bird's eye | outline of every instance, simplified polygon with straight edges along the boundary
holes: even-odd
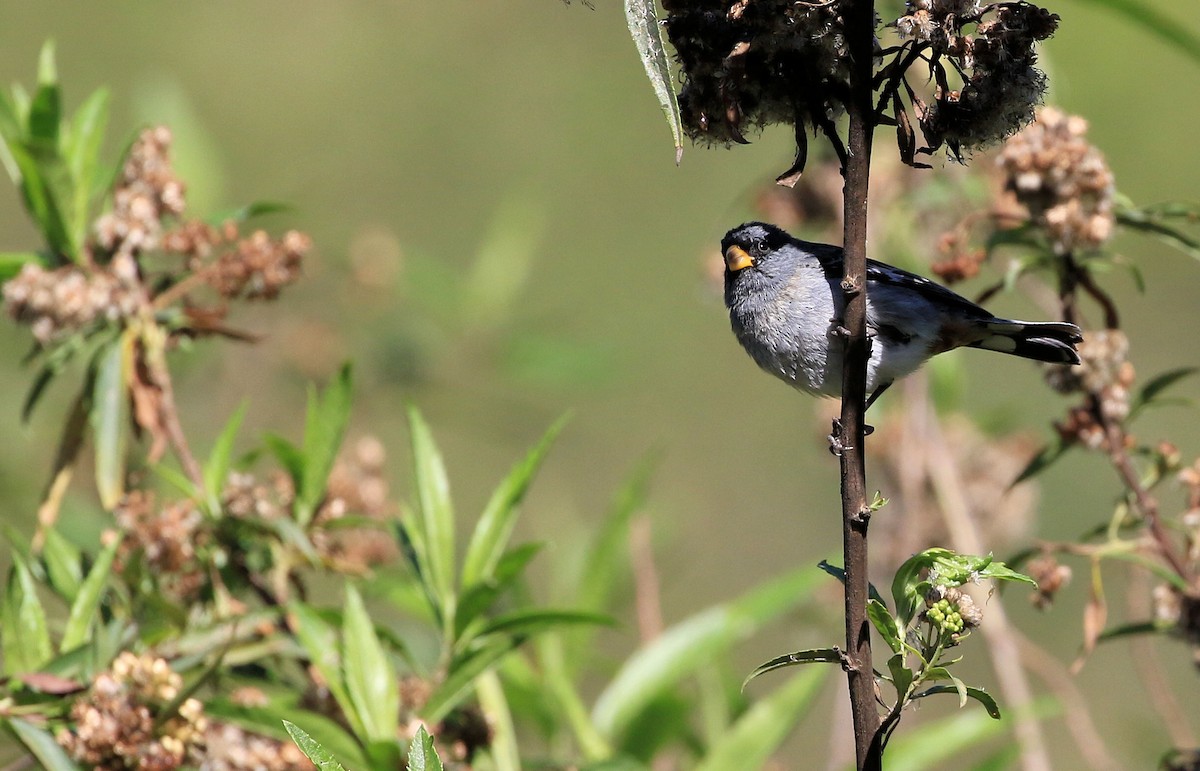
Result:
[[[760,254],[766,254],[768,250],[764,239],[755,239],[752,245],[754,251]]]

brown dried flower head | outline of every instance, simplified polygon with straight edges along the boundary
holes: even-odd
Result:
[[[684,81],[679,100],[684,127],[694,140],[724,144],[745,141],[747,130],[773,123],[812,125],[829,121],[844,102],[848,77],[848,59],[838,3],[799,3],[789,0],[664,0],[665,29],[677,56]]]
[[[117,527],[125,536],[117,554],[116,567],[119,573],[128,570],[133,560],[141,558],[149,566],[161,591],[178,601],[194,599],[207,583],[206,571],[197,554],[197,547],[209,541],[209,534],[204,527],[204,517],[193,502],[185,500],[171,503],[159,508],[152,493],[134,490],[124,496],[114,511]]]
[[[1004,188],[1028,211],[1031,221],[1046,233],[1055,252],[1060,255],[1099,248],[1112,237],[1114,226],[1113,199],[1115,193],[1113,176],[1101,152],[1086,140],[1087,122],[1080,117],[1068,115],[1057,109],[1047,108],[1040,111],[1036,121],[1007,142],[996,161],[1004,174]]]
[[[309,771],[316,768],[295,744],[248,732],[233,724],[214,721],[209,726],[204,738],[205,749],[202,768],[206,771]]]
[[[169,157],[172,135],[166,126],[157,126],[143,131],[131,147],[114,192],[113,210],[99,218],[95,224],[96,242],[108,252],[132,255],[157,248],[161,239],[163,217],[181,215],[185,207],[185,186],[175,175]]]
[[[1027,574],[1037,583],[1037,587],[1030,596],[1031,603],[1039,609],[1044,609],[1050,606],[1058,592],[1069,582],[1072,575],[1071,567],[1059,563],[1053,554],[1047,553],[1029,561],[1026,567]]]
[[[138,296],[127,283],[108,270],[87,271],[75,266],[67,266],[54,270],[47,270],[37,264],[31,263],[24,266],[19,274],[3,285],[3,299],[9,315],[19,323],[28,324],[36,340],[44,347],[100,322],[113,322],[136,315],[140,306]]]
[[[1056,32],[1059,17],[1028,2],[979,3],[974,0],[908,0],[907,13],[893,24],[902,38],[930,51],[930,75],[938,86],[931,104],[914,101],[922,131],[931,150],[946,145],[956,158],[964,152],[982,148],[1008,137],[1032,120],[1035,107],[1040,103],[1046,87],[1046,77],[1036,66],[1035,44]],[[961,87],[955,88],[951,82],[952,74],[962,78]],[[948,73],[943,61],[952,62],[953,69]]]
[[[183,680],[165,660],[148,655],[139,656],[127,651],[119,655],[109,671],[97,675],[88,692],[73,705],[70,713],[72,727],[59,732],[56,739],[75,759],[99,770],[142,769],[148,771],[169,771],[199,758],[207,723],[200,701],[188,698],[179,707],[177,713],[164,720],[162,712],[179,694]]]

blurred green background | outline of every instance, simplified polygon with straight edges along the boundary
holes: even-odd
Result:
[[[205,343],[176,361],[184,423],[201,449],[243,397],[252,403],[248,431],[298,429],[305,386],[352,358],[359,372],[353,431],[377,435],[389,446],[396,490],[407,491],[403,400],[418,403],[444,445],[460,512],[478,511],[494,482],[559,414],[574,416],[533,490],[521,522],[526,536],[552,542],[541,576],[571,560],[572,534],[603,511],[612,492],[648,452],[660,454],[650,497],[666,619],[672,622],[790,568],[834,554],[839,545],[837,466],[826,450],[816,404],[759,373],[738,348],[709,277],[721,234],[753,216],[753,192],[791,162],[790,131],[776,129],[733,151],[688,148],[676,169],[669,136],[615,2],[564,5],[556,0],[401,2],[9,3],[0,32],[0,80],[33,83],[39,46],[54,38],[69,110],[101,84],[113,91],[110,159],[144,123],[165,122],[176,132],[175,156],[194,214],[208,214],[266,198],[295,207],[261,224],[309,231],[318,247],[302,282],[277,304],[237,310],[232,321],[266,337],[257,346]],[[1052,89],[1048,101],[1092,120],[1091,139],[1107,153],[1120,189],[1138,202],[1200,198],[1200,154],[1195,151],[1200,65],[1090,2],[1057,0],[1062,30],[1042,50]],[[1139,296],[1126,274],[1111,275],[1141,376],[1200,362],[1199,265],[1153,241],[1128,239],[1117,246],[1146,272],[1147,292]],[[0,491],[7,521],[29,530],[67,389],[56,390],[27,427],[20,424],[18,404],[30,374],[16,366],[29,344],[26,330],[0,324],[0,388],[10,396],[0,418]],[[1100,648],[1078,679],[1113,749],[1133,768],[1168,744],[1130,667],[1127,646]],[[954,354],[969,374],[966,408],[1045,435],[1066,404],[1044,388],[1033,366],[971,351]],[[1067,539],[1106,515],[1117,486],[1098,458],[1078,455],[1045,476],[1037,535]],[[1022,629],[1067,661],[1077,650],[1083,574],[1049,614],[1037,614],[1016,594],[1009,603]],[[835,642],[842,633],[833,582],[827,617],[798,619],[751,642],[738,656],[745,670],[785,649]],[[1140,435],[1170,437],[1190,458],[1200,451],[1193,409],[1156,411],[1136,427]],[[0,186],[0,249],[38,247],[13,189]],[[1183,645],[1160,644],[1195,730],[1200,728],[1194,673]],[[816,721],[798,728],[792,751],[824,757],[841,682]],[[1195,3],[1146,2],[1199,35]],[[79,529],[99,529],[82,494],[69,503],[67,515]],[[607,637],[614,651],[628,651],[637,641],[632,622]],[[1072,768],[1073,750],[1061,730],[1051,729],[1056,760]],[[1020,299],[1004,295],[991,304],[1000,315],[1031,312]],[[972,680],[992,684],[980,644]],[[949,700],[923,712],[944,716],[954,708]],[[1194,380],[1179,393],[1200,397]]]

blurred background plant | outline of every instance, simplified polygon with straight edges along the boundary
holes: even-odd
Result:
[[[207,452],[229,435],[229,508],[211,523],[168,439],[162,462],[149,464],[147,440],[126,435],[125,487],[155,496],[127,502],[126,522],[153,515],[146,541],[100,541],[118,520],[98,504],[93,428],[62,496],[55,526],[39,526],[35,515],[92,351],[78,351],[21,429],[21,400],[39,370],[6,369],[0,476],[16,544],[43,532],[42,545],[12,551],[44,610],[51,659],[57,659],[71,617],[44,564],[49,549],[79,550],[79,582],[105,575],[104,613],[83,634],[105,650],[92,667],[34,687],[10,677],[10,724],[43,751],[76,702],[99,708],[93,683],[150,714],[150,737],[189,736],[183,702],[226,703],[228,716],[203,716],[248,752],[287,758],[279,716],[290,715],[350,768],[369,751],[370,737],[319,718],[343,710],[328,688],[300,698],[321,677],[282,609],[257,638],[247,629],[275,590],[314,609],[329,650],[339,655],[355,614],[349,580],[367,607],[378,643],[400,682],[402,714],[436,678],[447,640],[424,584],[414,579],[395,517],[422,511],[395,499],[419,500],[401,398],[420,402],[450,462],[460,511],[483,511],[499,473],[565,411],[575,415],[542,466],[508,544],[547,542],[483,619],[548,607],[638,621],[619,627],[556,623],[495,664],[526,762],[630,755],[664,763],[711,757],[709,768],[731,767],[715,750],[722,736],[764,748],[788,735],[783,756],[845,761],[840,689],[785,679],[748,686],[754,708],[736,690],[744,674],[775,651],[820,644],[838,624],[823,595],[833,584],[810,567],[837,547],[833,529],[787,520],[807,541],[778,537],[798,495],[810,499],[814,518],[832,509],[832,469],[811,406],[747,368],[705,283],[720,233],[743,218],[769,216],[817,238],[830,223],[811,214],[840,183],[815,154],[805,174],[803,218],[768,183],[795,148],[790,131],[731,153],[692,154],[675,170],[619,15],[533,0],[500,10],[469,3],[329,6],[286,18],[222,2],[190,9],[110,9],[100,16],[57,2],[10,9],[0,61],[10,76],[26,71],[47,34],[59,39],[59,66],[73,90],[109,83],[114,129],[100,146],[101,165],[119,159],[131,125],[168,123],[172,166],[186,185],[187,211],[217,230],[234,218],[241,241],[254,232],[227,204],[270,192],[296,208],[254,207],[255,223],[301,226],[322,249],[281,304],[239,303],[230,327],[268,336],[260,345],[198,345],[181,332],[169,370],[183,436]],[[966,553],[1015,553],[1031,542],[1071,543],[1112,500],[1111,469],[1070,451],[1031,483],[1003,492],[1043,441],[1036,430],[1065,409],[1045,397],[1035,373],[969,354],[953,355],[892,398],[906,407],[872,421],[925,453],[922,473],[884,490],[893,501],[875,521],[897,537],[893,567],[962,522],[910,514],[958,490],[981,509],[982,547]],[[1124,195],[1141,202],[1190,198],[1199,168],[1187,152],[1189,104],[1170,96],[1197,77],[1186,47],[1195,25],[1165,2],[1134,9],[1167,31],[1159,38],[1096,5],[1065,0],[1054,8],[1066,20],[1040,62],[1056,75],[1049,99],[1093,120],[1088,141],[1102,149]],[[1075,680],[1063,673],[1085,635],[1059,619],[1083,617],[1088,591],[1068,586],[1046,617],[1025,603],[984,603],[983,642],[1003,609],[1038,693],[1052,693],[1065,730],[1043,727],[1046,751],[1056,765],[1146,766],[1198,719],[1185,693],[1171,726],[1149,711],[1161,689],[1142,690],[1124,645],[1098,645]],[[1146,373],[1189,366],[1183,342],[1197,323],[1189,271],[1169,250],[1117,230],[1107,248],[1139,268],[1147,288],[1094,262]],[[877,168],[872,245],[878,257],[914,268],[955,256],[936,241],[996,190],[977,157],[971,170],[914,179],[902,169]],[[354,397],[341,464],[322,485],[345,496],[346,528],[325,520],[300,526],[286,444],[263,436],[296,423],[309,380],[327,381],[347,357],[355,360]],[[919,711],[889,749],[892,763],[1010,762],[1020,751],[1004,738],[1014,725],[946,701]],[[171,591],[195,593],[212,617],[181,619],[149,596],[174,582],[160,570],[115,567],[148,563],[147,543],[165,543],[174,530],[203,535],[187,550],[154,558],[189,566]],[[163,659],[183,678],[177,707],[117,671],[118,652]],[[1200,442],[1180,428],[1188,413],[1176,407],[1138,411],[1139,436],[1172,438],[1184,459],[1200,452]],[[21,220],[20,192],[0,206],[8,248],[33,251],[53,241]],[[138,281],[159,293],[195,272],[163,243]],[[1166,636],[1140,636],[1169,682],[1187,682],[1193,665]],[[647,447],[662,446],[650,499],[638,473],[608,510],[600,503]],[[261,691],[239,691],[229,680],[262,681],[261,668],[222,651],[291,660]],[[458,524],[454,605],[466,603],[461,561],[476,523]],[[987,274],[1006,276],[1013,251],[998,250],[963,292],[982,291]],[[988,305],[1015,316],[1046,294],[997,294]],[[10,362],[28,350],[30,331],[9,324],[0,341]],[[222,565],[221,543],[257,543],[251,566]],[[219,624],[220,591],[248,605],[243,625]],[[189,650],[157,647],[183,629],[213,632]],[[48,272],[76,265],[89,278],[114,269],[44,256],[37,261]],[[940,412],[972,415],[931,424],[918,410],[931,394]],[[994,675],[981,661],[965,663],[974,681],[1002,681],[1000,657]],[[249,525],[238,501],[262,507],[271,532]],[[140,636],[96,641],[114,620]],[[1125,571],[1104,571],[1109,597],[1126,587]],[[753,622],[786,613],[792,621],[756,635]],[[1196,382],[1183,378],[1165,396],[1195,397]],[[602,565],[600,601],[581,586]],[[194,285],[197,298],[221,308],[210,285]],[[467,715],[486,698],[479,688],[460,703]],[[489,763],[502,728],[474,758]],[[281,565],[289,565],[310,594],[304,600]],[[935,473],[950,457],[960,483]],[[335,135],[330,116],[358,115]],[[386,478],[411,494],[379,495]],[[79,246],[101,211],[94,198]],[[344,389],[334,376],[318,405]],[[29,258],[5,259],[13,276]],[[215,454],[198,453],[201,477]],[[27,752],[14,736],[8,757]],[[440,744],[449,763],[458,741]],[[241,430],[220,430],[241,413]],[[111,335],[125,322],[103,318]]]

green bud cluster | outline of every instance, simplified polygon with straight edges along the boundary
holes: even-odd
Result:
[[[944,633],[956,634],[962,632],[964,628],[964,622],[959,612],[957,605],[952,603],[947,598],[941,598],[928,607],[925,613],[927,619]]]

